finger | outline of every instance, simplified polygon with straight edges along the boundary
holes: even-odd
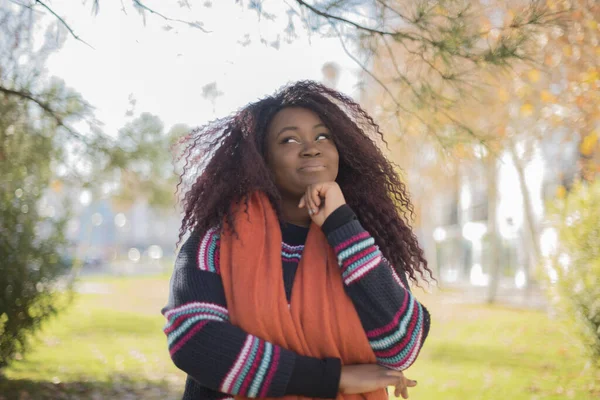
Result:
[[[323,190],[322,185],[316,185],[311,192],[311,196],[314,204],[316,205],[314,206],[320,207],[321,203],[321,198],[320,194],[323,193],[324,198],[324,194]]]
[[[405,382],[406,382],[406,386],[409,387],[415,387],[417,385],[417,381],[416,380],[406,379]]]
[[[305,207],[306,203],[305,199],[305,195],[304,197],[303,195],[298,205],[298,208],[302,208]]]
[[[407,386],[403,385],[401,387],[401,395],[403,399],[408,399],[409,395],[408,394],[408,390]]]
[[[400,382],[400,384],[397,380],[394,385],[395,385],[394,395],[397,397],[401,396],[404,389],[406,389],[403,382]]]
[[[313,196],[312,198],[312,193],[313,189],[309,186],[305,195],[305,199],[309,210],[309,214],[313,215],[317,213],[318,212],[318,208],[314,203]]]
[[[319,207],[316,206],[314,196],[313,198],[313,194],[314,188],[311,186],[307,189],[306,194],[306,201],[313,214],[315,214],[319,211]]]

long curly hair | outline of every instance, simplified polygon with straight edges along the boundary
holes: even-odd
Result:
[[[398,175],[395,165],[387,160],[375,141],[384,139],[380,128],[358,104],[346,95],[313,81],[300,81],[281,88],[274,94],[246,106],[229,116],[196,129],[179,141],[183,148],[178,161],[184,165],[177,190],[180,195],[184,215],[180,229],[179,240],[188,232],[197,231],[203,232],[212,227],[221,225],[225,218],[232,227],[237,203],[247,203],[249,193],[262,190],[269,198],[281,219],[281,196],[265,161],[267,132],[269,124],[276,113],[285,107],[303,107],[316,113],[330,130],[339,153],[339,170],[337,180],[349,206],[353,209],[364,228],[372,235],[383,254],[401,276],[404,272],[412,281],[418,284],[417,274],[426,281],[425,271],[434,278],[409,222],[414,218],[414,211],[405,186]]]

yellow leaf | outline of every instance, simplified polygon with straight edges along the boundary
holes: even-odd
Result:
[[[542,101],[548,103],[552,103],[556,102],[556,98],[553,94],[546,90],[543,90],[540,95]]]
[[[556,192],[556,196],[561,199],[565,197],[567,192],[565,187],[561,185],[557,187]]]
[[[531,116],[533,113],[534,107],[530,103],[526,103],[521,106],[521,114],[526,117]]]
[[[459,143],[455,146],[454,151],[455,149],[455,154],[458,158],[462,158],[465,157],[466,153],[467,153],[465,147],[464,149],[464,145],[460,143]]]
[[[583,139],[581,144],[580,145],[580,151],[583,155],[588,156],[592,154],[595,148],[598,141],[598,135],[596,131],[593,131]]]
[[[584,75],[583,82],[589,83],[593,83],[597,80],[599,79],[599,74],[597,70],[593,68],[589,68],[587,72]]]
[[[503,88],[499,88],[498,92],[498,96],[501,102],[507,102],[510,98],[510,96],[507,90]]]
[[[585,21],[586,26],[590,29],[595,30],[598,28],[598,23],[597,21],[592,19],[589,19]]]
[[[540,72],[539,71],[535,69],[531,69],[528,73],[528,76],[530,80],[531,81],[535,83],[535,82],[539,81],[540,76]]]
[[[563,54],[568,57],[570,57],[572,54],[573,53],[572,48],[570,45],[566,45],[564,46],[563,47]]]

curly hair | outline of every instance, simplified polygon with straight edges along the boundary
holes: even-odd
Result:
[[[232,205],[243,202],[247,204],[248,196],[255,191],[263,191],[270,199],[279,217],[281,218],[281,196],[265,161],[267,132],[269,124],[277,112],[286,107],[301,107],[314,111],[330,130],[339,153],[339,170],[337,180],[349,206],[353,209],[362,225],[372,236],[384,255],[399,274],[405,273],[413,282],[418,283],[417,275],[426,280],[425,271],[434,278],[409,222],[415,215],[405,185],[398,175],[395,165],[387,160],[376,143],[377,139],[385,141],[379,127],[359,105],[346,95],[313,81],[300,81],[281,88],[274,94],[246,106],[229,116],[212,122],[194,130],[179,142],[184,148],[178,160],[184,164],[177,189],[178,193],[185,193],[181,200],[184,215],[180,229],[179,240],[188,232],[195,231],[203,232],[212,227],[221,225],[224,219],[232,226],[235,209]]]

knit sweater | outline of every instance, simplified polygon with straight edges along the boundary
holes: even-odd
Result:
[[[167,321],[164,329],[171,357],[176,366],[188,374],[183,400],[214,399],[231,399],[236,395],[251,397],[277,397],[292,395],[321,398],[335,398],[338,392],[342,361],[337,358],[317,358],[300,355],[249,334],[229,322],[226,300],[219,267],[220,236],[217,227],[202,233],[192,233],[178,253],[170,285],[170,294],[167,306],[161,310]],[[429,332],[430,316],[427,310],[412,296],[405,274],[398,275],[381,253],[370,234],[364,230],[349,206],[344,205],[332,213],[321,227],[337,256],[346,292],[354,304],[378,364],[396,370],[405,370],[414,362]],[[282,223],[282,278],[289,305],[293,284],[308,232],[308,228]]]

